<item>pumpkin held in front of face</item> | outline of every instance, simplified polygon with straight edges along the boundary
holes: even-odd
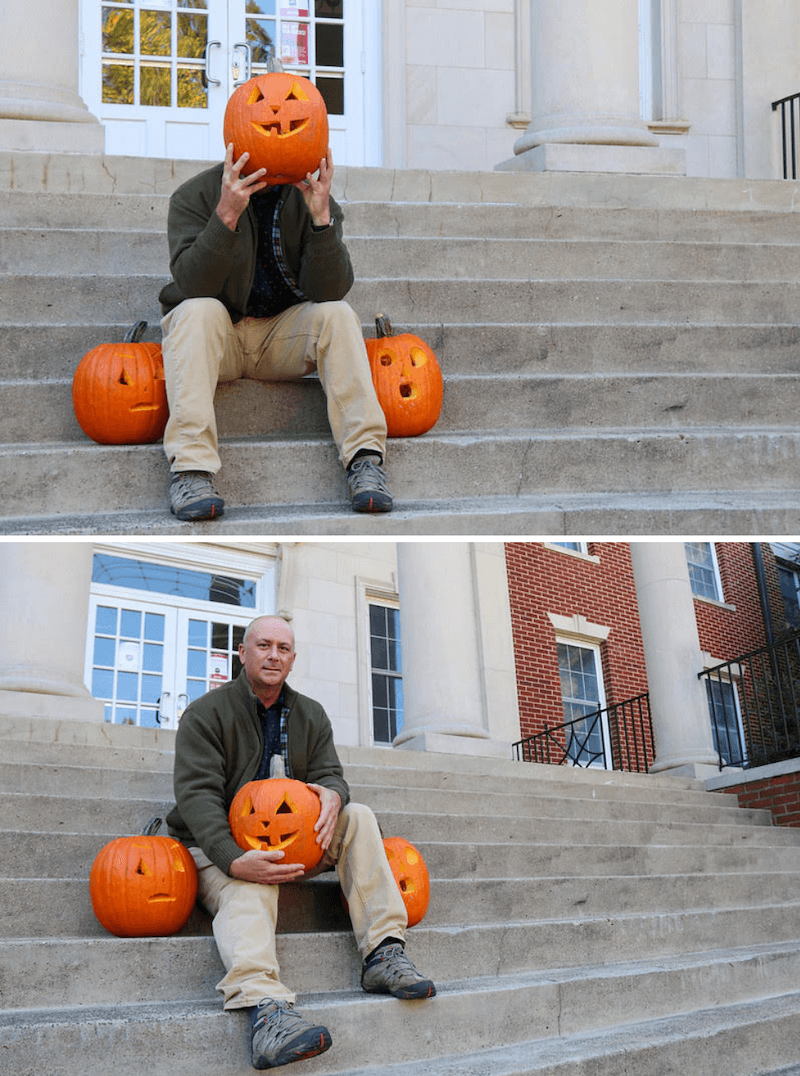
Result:
[[[388,437],[406,437],[419,435],[431,429],[440,415],[443,397],[443,378],[435,354],[423,340],[411,334],[394,335],[389,320],[381,315],[376,320],[377,337],[365,341],[373,383],[379,403],[385,415]]]
[[[93,910],[100,923],[110,932],[121,937],[167,936],[175,933],[184,926],[195,904],[198,882],[196,866],[187,848],[175,839],[156,834],[162,819],[153,818],[142,835],[117,838],[103,847],[96,857],[90,873],[90,894]]]
[[[100,344],[84,355],[75,371],[72,386],[73,406],[78,423],[89,437],[100,444],[138,444],[151,443],[162,436],[169,415],[161,347],[155,342],[139,342],[147,323],[142,321],[133,326],[123,342]]]
[[[430,893],[429,874],[422,855],[410,842],[400,837],[390,837],[383,840],[384,846],[391,870],[403,898],[408,916],[408,926],[413,926],[422,920],[428,908]]]
[[[319,797],[305,783],[288,778],[273,778],[246,783],[235,795],[229,810],[229,822],[235,842],[246,851],[254,849],[265,851],[282,850],[284,854],[281,864],[301,864],[308,870],[317,865],[323,854],[321,846],[316,843],[315,825],[320,813],[321,805]]]
[[[309,173],[315,172],[328,151],[328,116],[323,98],[312,82],[302,77],[285,72],[271,72],[256,76],[238,87],[228,100],[223,125],[225,145],[234,144],[234,162],[246,151],[249,155],[246,170],[247,175],[260,168],[266,168],[265,182],[275,185],[301,182]]]

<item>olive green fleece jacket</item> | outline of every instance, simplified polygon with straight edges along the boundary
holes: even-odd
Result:
[[[255,274],[257,230],[254,209],[249,205],[239,220],[236,231],[231,231],[215,212],[220,196],[223,167],[220,163],[194,177],[180,186],[171,197],[168,216],[168,233],[172,279],[161,291],[159,298],[164,315],[186,298],[210,297],[219,299],[227,308],[234,323],[244,317]],[[301,191],[289,184],[281,187],[283,202],[279,217],[282,251],[295,285],[306,299],[317,302],[342,300],[353,284],[353,271],[349,255],[342,238],[342,209],[331,197],[332,226],[315,231]]]
[[[189,846],[199,846],[218,867],[227,873],[232,861],[243,854],[233,838],[228,821],[229,806],[237,790],[256,776],[263,756],[264,742],[256,698],[243,671],[238,677],[209,692],[188,706],[181,717],[176,739],[174,774],[175,808],[166,816],[170,834]],[[321,785],[337,792],[344,806],[349,802],[350,794],[334,744],[330,721],[319,703],[297,692],[287,684],[285,688],[285,704],[289,709],[287,728],[290,777],[308,783]]]

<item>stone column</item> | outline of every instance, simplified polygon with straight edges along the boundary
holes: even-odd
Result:
[[[658,149],[658,141],[640,117],[638,0],[558,0],[531,0],[531,124],[514,146],[515,157],[497,166],[501,170],[547,170],[681,174],[686,171],[682,151]]]
[[[404,725],[393,746],[419,750],[510,757],[510,744],[491,740],[488,730],[486,671],[478,622],[474,565],[470,542],[436,543],[399,542],[397,547],[401,629],[404,708]]]
[[[93,549],[91,543],[13,542],[2,545],[2,565],[0,569],[0,607],[4,611],[0,626],[0,710],[6,714],[103,721],[103,703],[92,698],[83,681]]]
[[[684,544],[674,542],[630,543],[649,689],[656,757],[651,772],[667,772],[675,775],[704,776],[718,773],[718,760],[714,745],[705,686],[697,676],[703,665]]]
[[[6,0],[3,15],[3,33],[0,39],[0,150],[85,153],[103,153],[105,141],[104,129],[97,118],[89,112],[78,92],[79,48],[79,0],[38,0],[33,8],[22,0]]]

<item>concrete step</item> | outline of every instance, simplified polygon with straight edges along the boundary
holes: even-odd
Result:
[[[440,433],[435,430],[419,438],[391,440],[387,452],[387,473],[398,511],[394,516],[352,523],[347,533],[393,533],[395,519],[404,524],[403,514],[453,509],[448,502],[501,498],[483,509],[496,523],[489,533],[502,533],[497,516],[561,508],[579,493],[602,508],[601,494],[650,494],[654,508],[680,483],[678,506],[687,494],[704,493],[731,509],[758,506],[758,495],[783,492],[782,509],[797,509],[794,492],[800,457],[800,426],[748,428],[701,427],[646,430],[613,429]],[[120,446],[54,442],[21,446],[0,445],[0,479],[6,492],[0,533],[16,533],[22,521],[41,516],[105,516],[118,512],[159,512],[150,525],[170,533],[167,464],[160,445]],[[230,439],[220,445],[223,468],[215,484],[226,502],[226,517],[212,526],[215,534],[230,526],[247,531],[247,508],[262,533],[270,533],[269,519],[277,525],[309,508],[314,516],[348,507],[344,474],[332,444],[298,438]],[[526,533],[570,533],[552,525]],[[602,459],[603,491],[597,491],[598,461]],[[641,514],[644,503],[637,498],[631,505]],[[119,523],[136,528],[138,521],[121,519]],[[466,502],[465,512],[481,511]],[[610,498],[618,507],[625,497]]]
[[[700,802],[687,803],[648,801],[637,798],[604,798],[572,797],[556,788],[545,794],[534,788],[518,788],[482,788],[481,799],[485,814],[545,821],[552,818],[658,821],[668,816],[673,821],[696,824],[731,824],[771,826],[771,812],[764,810],[741,810],[733,797],[710,794]],[[0,762],[0,785],[4,793],[26,794],[33,788],[47,796],[121,801],[129,798],[169,801],[173,794],[171,773],[160,771],[107,769],[95,767],[65,766]],[[402,811],[412,802],[415,811],[432,815],[472,816],[475,805],[475,789],[427,787],[410,782],[393,784],[394,774],[391,770],[379,785],[374,781],[362,784],[349,778],[352,797],[356,802],[366,803],[376,812]]]
[[[347,234],[347,242],[357,278],[398,278],[410,273],[428,278],[501,279],[539,281],[558,279],[618,280],[622,278],[706,281],[796,281],[800,276],[800,257],[796,243],[704,242],[696,237],[684,242],[636,238],[612,239],[591,234],[573,239],[532,236],[499,237],[488,220],[487,232],[461,236],[443,236],[431,219],[428,234],[411,237],[400,235]],[[66,227],[4,227],[0,273],[34,273],[46,276],[69,274],[79,265],[92,266],[97,275],[167,273],[169,257],[166,232],[130,227],[122,230],[116,224],[102,229]]]
[[[800,329],[795,325],[772,325],[760,322],[741,326],[676,324],[613,326],[591,323],[583,325],[561,325],[548,320],[534,324],[493,322],[479,325],[450,322],[415,322],[396,326],[420,336],[434,348],[447,382],[455,375],[529,375],[566,377],[575,375],[656,377],[680,375],[743,374],[752,377],[755,370],[765,375],[793,374],[800,340]],[[4,326],[0,346],[5,382],[40,382],[46,369],[46,382],[70,382],[76,366],[85,353],[102,342],[121,340],[131,324]],[[158,320],[147,330],[144,339],[160,340]],[[362,326],[366,337],[374,337],[374,326],[368,317]]]
[[[558,322],[562,324],[649,325],[671,322],[712,325],[749,325],[756,322],[796,327],[794,315],[800,290],[799,282],[635,280],[548,279],[535,282],[501,279],[410,278],[407,272],[395,278],[358,279],[347,298],[363,322],[371,322],[377,314],[388,311],[397,325],[445,320],[468,324]],[[157,298],[167,274],[96,275],[86,272],[67,275],[6,274],[0,277],[0,323],[11,326],[28,324],[32,305],[36,308],[38,325],[79,325],[87,322],[131,324],[140,318],[156,325],[160,316]]]
[[[778,855],[782,871],[800,871],[800,844],[775,846],[747,843],[742,846],[694,844],[600,845],[572,842],[567,846],[547,840],[548,832],[536,840],[499,841],[453,840],[419,840],[415,841],[433,878],[471,880],[500,878],[579,877],[702,874],[770,873],[775,870]],[[23,830],[0,830],[0,857],[4,877],[18,879],[40,878],[45,860],[49,878],[86,879],[99,849],[119,835],[116,831],[83,833],[60,832],[54,843],[52,831]]]
[[[445,986],[431,1003],[403,1003],[352,992],[327,997],[313,996],[303,1000],[303,1014],[330,1027],[335,1047],[306,1065],[307,1072],[351,1074],[353,1064],[370,1056],[369,1043],[391,1042],[391,1061],[396,1064],[444,1061],[492,1046],[494,1020],[502,1018],[504,1047],[539,1044],[542,1051],[550,1039],[601,1033],[595,1023],[602,1014],[624,1020],[630,1037],[637,1014],[652,1035],[655,1021],[670,1021],[692,1039],[692,1028],[709,1010],[690,1016],[689,1006],[712,987],[719,997],[715,1025],[744,1023],[752,1036],[756,1013],[770,1035],[769,1064],[789,1060],[783,1023],[797,1017],[799,1002],[788,981],[783,995],[743,996],[730,965],[723,970],[729,991],[722,987],[713,964],[705,974],[684,962],[655,970],[639,964],[637,977],[631,968],[592,969],[593,973],[581,978],[557,977],[543,983],[537,976],[508,974]],[[201,1056],[205,1067],[221,1074],[245,1071],[247,1060],[243,1017],[215,1012],[201,1001],[90,1008],[77,1020],[57,1009],[25,1011],[5,1015],[0,1031],[3,1054],[21,1076],[55,1066],[59,1045],[69,1058],[79,1053],[83,1076],[107,1071],[108,1058],[120,1041],[125,1041],[125,1059],[135,1058],[140,1068],[121,1067],[120,1072],[188,1073]],[[614,977],[619,974],[624,985],[634,978],[638,1003],[632,1011],[630,991],[614,989]],[[35,1044],[38,1070],[29,1067],[30,1048],[24,1053],[24,1041]],[[752,980],[745,963],[741,979]],[[460,1072],[487,1072],[483,1069],[461,1068]],[[747,1069],[735,1068],[724,1071],[746,1073]],[[539,1015],[532,1025],[531,1011]]]
[[[672,428],[682,431],[705,426],[712,413],[721,426],[727,424],[743,429],[773,425],[792,425],[796,418],[793,391],[796,375],[758,373],[726,375],[657,374],[610,376],[597,374],[559,375],[450,375],[446,378],[443,407],[434,430],[442,434],[482,429],[499,431],[529,428],[533,430],[609,428],[624,419],[626,426],[644,431],[654,428]],[[219,386],[215,406],[219,434],[221,438],[286,437],[301,428],[305,437],[327,440],[330,436],[325,397],[316,376],[293,383],[270,383],[242,380]],[[73,415],[71,380],[43,382],[27,381],[5,383],[0,409],[0,420],[4,443],[29,443],[33,421],[38,441],[89,441]]]
[[[546,819],[548,841],[569,840],[578,826],[584,843],[604,844],[622,842],[626,844],[654,843],[696,844],[703,829],[721,844],[751,843],[759,847],[796,845],[799,837],[789,829],[760,824],[766,817],[759,811],[754,819],[747,812],[729,822],[685,822],[664,817],[651,820],[572,816],[566,807],[561,815]],[[137,834],[154,814],[164,817],[173,804],[172,797],[134,799],[94,798],[1,792],[0,797],[0,817],[6,830],[48,832]],[[384,833],[401,835],[412,841],[443,841],[464,839],[464,817],[449,813],[436,817],[424,812],[381,808],[375,799]],[[484,841],[505,840],[529,842],[531,833],[530,816],[498,813],[475,818],[467,831],[472,839]]]
[[[685,492],[668,487],[633,493],[560,493],[536,495],[423,498],[403,502],[396,498],[391,517],[354,514],[344,501],[308,505],[272,504],[237,508],[228,501],[225,516],[210,523],[181,523],[170,516],[165,496],[162,507],[149,509],[110,508],[88,515],[77,506],[59,513],[0,517],[0,535],[69,535],[186,536],[221,537],[225,535],[306,535],[335,534],[341,537],[387,536],[528,535],[536,534],[572,536],[576,534],[663,535],[713,533],[718,536],[750,534],[790,534],[800,530],[800,489],[756,491],[738,489],[733,482],[728,489]]]
[[[797,873],[789,871],[759,875],[753,872],[738,874],[729,871],[721,875],[655,875],[645,878],[629,876],[554,877],[443,879],[431,878],[431,900],[424,922],[430,928],[448,927],[459,930],[474,925],[505,922],[521,924],[586,917],[685,914],[693,910],[750,910],[753,914],[764,905],[795,907],[797,899]],[[41,924],[46,923],[45,936],[90,937],[105,933],[93,916],[88,890],[88,878],[0,878],[0,906],[3,910],[2,937],[42,936]],[[306,933],[349,931],[349,923],[343,909],[338,881],[332,875],[286,890],[278,929],[283,933],[299,932]],[[187,931],[194,933],[198,926],[190,924]]]

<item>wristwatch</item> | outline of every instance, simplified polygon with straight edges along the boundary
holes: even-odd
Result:
[[[312,230],[316,232],[320,232],[328,228],[333,226],[335,218],[332,214],[330,220],[327,225],[317,225],[312,222]]]

